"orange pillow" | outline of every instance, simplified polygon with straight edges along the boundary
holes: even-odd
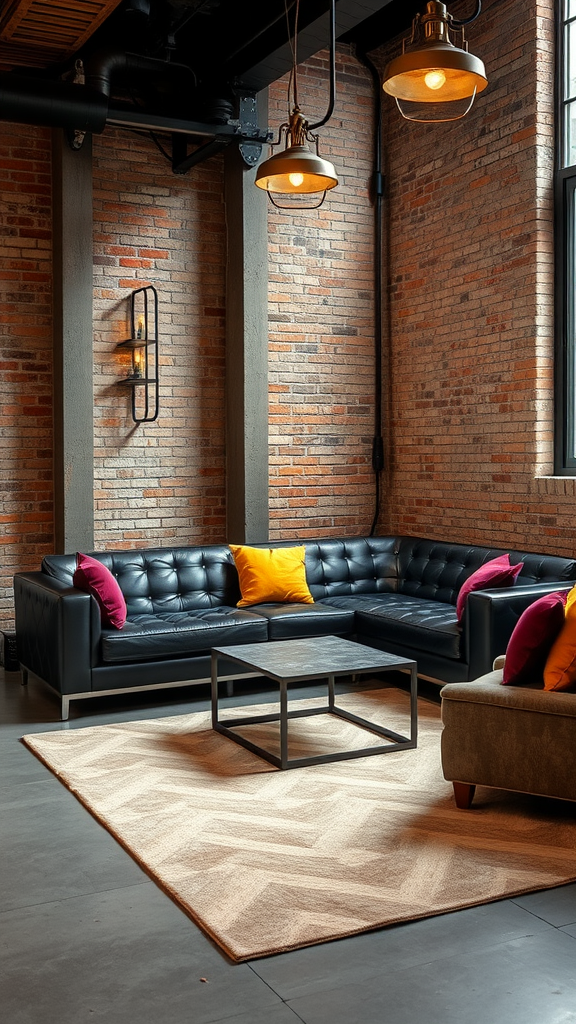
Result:
[[[576,586],[567,595],[564,624],[552,646],[545,664],[544,673],[544,689],[549,691],[556,690],[570,690],[576,683]]]
[[[230,545],[239,576],[240,588],[242,597],[237,606],[242,607],[267,602],[288,602],[315,603],[306,582],[305,559],[305,546],[287,548],[255,548],[243,545]]]

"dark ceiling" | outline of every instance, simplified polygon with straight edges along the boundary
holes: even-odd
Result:
[[[105,123],[154,120],[156,127],[175,119],[198,124],[223,124],[238,115],[239,95],[256,93],[291,70],[292,58],[289,39],[292,34],[296,0],[261,0],[255,3],[238,0],[5,0],[0,15],[0,119],[101,131]],[[336,0],[336,38],[369,52],[409,28],[414,12],[425,7],[423,0]],[[299,0],[298,62],[329,46],[329,0]]]
[[[259,64],[265,64],[278,51],[287,50],[287,8],[292,31],[295,5],[294,0],[269,0],[245,3],[240,0],[4,0],[0,14],[0,72],[28,67],[54,70],[99,47],[112,45],[158,57],[166,57],[188,64],[198,74],[213,74],[218,64],[226,76],[245,76],[251,87],[261,88],[270,81],[269,74],[255,71]],[[373,48],[408,27],[414,12],[425,5],[415,0],[336,0],[337,34],[352,41],[361,40]],[[300,0],[299,25],[302,59],[310,55],[312,45],[322,49],[328,42],[327,0]],[[282,73],[290,66],[285,59]]]

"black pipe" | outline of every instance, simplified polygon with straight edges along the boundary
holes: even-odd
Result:
[[[459,20],[451,19],[450,23],[453,27],[457,28],[464,27],[472,23],[477,19],[481,12],[481,0],[477,0],[475,12],[468,18],[463,20]]]
[[[111,91],[111,80],[117,72],[140,73],[146,73],[154,75],[156,79],[162,77],[173,82],[174,86],[181,90],[188,88],[194,89],[197,83],[195,74],[187,65],[179,64],[116,50],[102,50],[91,57],[86,63],[85,69],[87,86],[92,87],[109,98]]]
[[[0,76],[0,119],[25,124],[62,128],[99,134],[105,129],[108,110],[108,98],[97,90],[69,82],[38,80],[8,73]]]
[[[331,117],[334,109],[336,88],[335,53],[336,30],[335,17],[335,0],[331,0],[330,9],[330,92],[330,96],[328,109],[326,115],[320,121],[308,126],[307,130],[312,131],[324,125]]]
[[[369,71],[373,79],[375,107],[373,179],[374,207],[374,301],[375,305],[374,322],[375,388],[375,418],[372,454],[372,467],[375,474],[375,512],[369,536],[373,536],[377,526],[380,510],[380,475],[384,467],[384,447],[382,433],[382,341],[383,319],[382,281],[383,263],[382,258],[383,236],[383,205],[385,186],[382,164],[382,93],[380,77],[377,69],[365,52],[357,50],[356,57]]]
[[[180,93],[187,88],[196,88],[196,77],[191,69],[184,65],[117,51],[100,51],[86,65],[86,85],[60,81],[41,80],[8,73],[0,76],[0,119],[39,126],[58,127],[74,131],[100,133],[104,130],[107,121],[112,77],[119,72],[146,73],[169,80]]]

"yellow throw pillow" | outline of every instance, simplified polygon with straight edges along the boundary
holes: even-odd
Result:
[[[549,691],[556,690],[570,690],[576,683],[576,586],[568,594],[565,611],[565,620],[561,630],[552,646],[545,665],[544,674],[544,689]]]
[[[307,585],[305,567],[305,546],[287,548],[257,548],[241,545],[230,545],[238,572],[242,598],[238,603],[238,608],[265,602],[288,602],[315,603]]]

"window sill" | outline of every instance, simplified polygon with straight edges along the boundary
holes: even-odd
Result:
[[[539,494],[574,497],[576,495],[576,476],[546,476],[535,477],[536,491]]]

